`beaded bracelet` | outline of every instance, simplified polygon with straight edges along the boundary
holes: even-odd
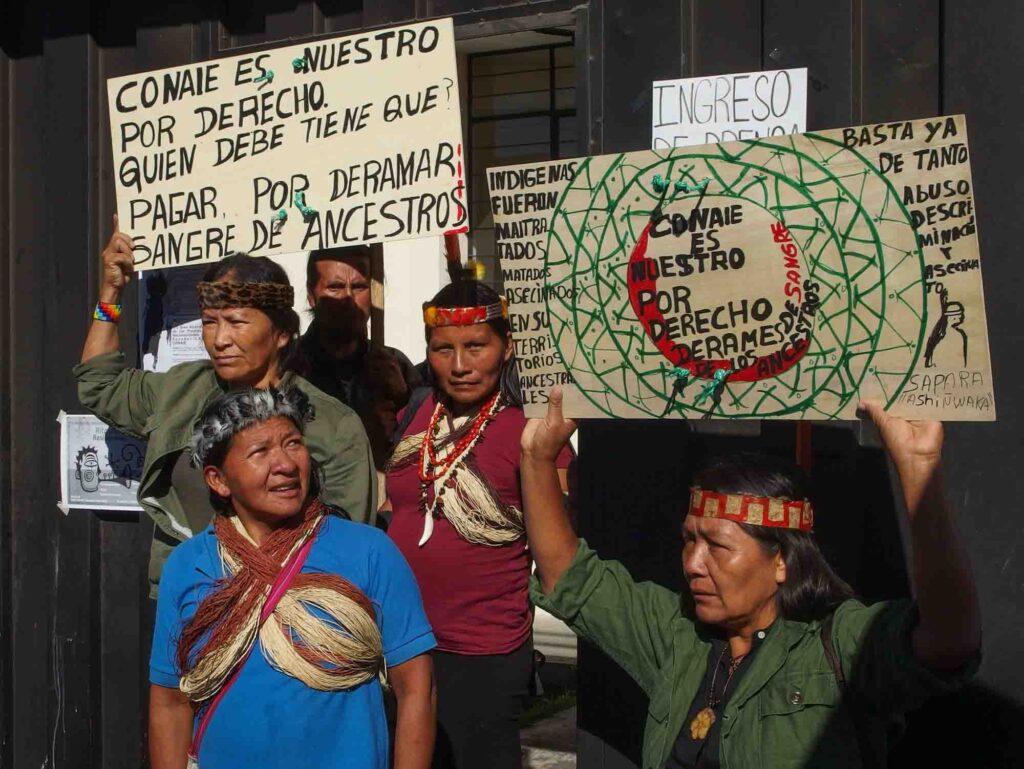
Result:
[[[101,321],[115,323],[119,321],[122,311],[122,304],[118,304],[102,302],[97,302],[93,315],[93,319]]]

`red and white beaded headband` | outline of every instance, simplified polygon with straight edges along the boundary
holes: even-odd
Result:
[[[782,498],[739,494],[722,493],[692,488],[688,514],[695,517],[719,518],[750,525],[779,528],[786,528],[813,533],[814,514],[810,500],[790,500]]]
[[[500,302],[483,306],[446,308],[432,305],[426,302],[423,306],[423,319],[426,326],[432,328],[447,326],[466,326],[484,323],[493,320],[508,318],[508,303],[506,298],[501,297]]]

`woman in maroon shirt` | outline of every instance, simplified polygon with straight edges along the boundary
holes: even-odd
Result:
[[[530,564],[523,524],[518,445],[525,426],[506,302],[485,284],[464,279],[446,287],[424,306],[428,359],[435,390],[418,407],[392,457],[387,472],[387,487],[393,513],[388,531],[414,571],[438,645],[434,657],[438,697],[438,730],[434,769],[501,769],[521,767],[518,718],[532,669],[531,610],[528,599]],[[563,471],[572,456],[568,449],[559,459]]]

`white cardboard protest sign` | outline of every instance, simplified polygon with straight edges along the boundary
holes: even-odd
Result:
[[[659,149],[710,144],[806,132],[807,68],[732,74],[654,82],[652,109],[652,149]]]
[[[453,24],[448,18],[110,79],[108,87],[117,201],[121,229],[135,237],[136,269],[163,268],[216,260],[235,250],[270,256],[333,246],[428,237],[468,228]]]

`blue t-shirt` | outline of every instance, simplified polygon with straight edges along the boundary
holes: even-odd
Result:
[[[380,684],[376,678],[348,691],[323,692],[308,687],[299,680],[273,669],[258,647],[253,650],[210,721],[200,748],[199,763],[203,769],[254,767],[385,769],[388,764],[388,734]],[[331,573],[348,579],[368,596],[375,608],[387,666],[394,667],[434,648],[435,640],[423,610],[419,590],[404,558],[383,531],[329,515],[322,525],[301,571]],[[177,689],[180,677],[175,662],[176,643],[183,627],[223,575],[212,526],[176,547],[166,563],[160,585],[150,665],[150,683]]]

